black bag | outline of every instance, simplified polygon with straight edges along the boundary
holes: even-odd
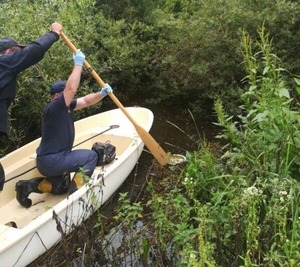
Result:
[[[107,164],[111,162],[115,159],[116,155],[116,147],[107,141],[105,143],[97,142],[93,144],[92,149],[93,150],[98,154],[98,159],[97,166],[101,166]]]

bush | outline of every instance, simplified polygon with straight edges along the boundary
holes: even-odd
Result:
[[[299,73],[298,50],[298,31],[300,8],[295,1],[279,0],[275,2],[271,0],[253,4],[248,1],[179,1],[175,0],[165,1],[156,0],[148,1],[105,1],[83,0],[75,2],[59,0],[51,1],[17,0],[15,1],[1,1],[2,16],[0,29],[3,36],[9,35],[24,43],[29,43],[47,30],[52,22],[57,21],[62,23],[66,34],[86,55],[88,60],[106,82],[112,85],[122,102],[125,101],[129,105],[137,102],[170,105],[189,109],[196,115],[205,111],[210,115],[211,101],[221,96],[227,108],[239,113],[237,106],[240,102],[240,96],[245,89],[241,80],[246,74],[241,66],[242,56],[240,41],[244,29],[255,39],[258,38],[256,28],[264,23],[274,41],[274,49],[279,56],[284,59],[283,67],[294,73]],[[19,93],[11,112],[12,132],[19,136],[22,131],[28,141],[39,135],[42,108],[48,100],[47,92],[50,84],[57,79],[66,79],[72,66],[71,54],[62,42],[55,44],[51,50],[39,64],[23,73],[19,80]],[[97,90],[100,88],[88,74],[84,74],[80,94]],[[96,107],[78,114],[76,119],[96,112],[98,108]],[[105,102],[105,107],[115,106],[111,103]],[[285,44],[289,39],[289,46]],[[27,102],[31,103],[29,109]]]

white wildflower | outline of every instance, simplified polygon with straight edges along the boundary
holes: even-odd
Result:
[[[190,184],[194,182],[194,178],[188,175],[184,178],[184,184]]]
[[[244,193],[252,196],[256,196],[259,195],[261,190],[259,190],[254,186],[253,186],[246,188],[244,191]]]
[[[285,191],[280,191],[279,194],[283,196],[286,196],[288,193]]]
[[[195,253],[190,253],[190,258],[195,259],[196,257]]]

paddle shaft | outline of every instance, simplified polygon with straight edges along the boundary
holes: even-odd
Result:
[[[134,126],[137,132],[144,143],[149,150],[159,163],[161,166],[165,165],[169,163],[169,158],[167,154],[154,139],[149,133],[136,123],[136,122],[113,93],[110,93],[109,96],[113,101],[122,111],[127,117]],[[84,65],[88,72],[91,74],[101,87],[102,87],[106,86],[104,82],[100,77],[93,69],[89,63],[85,59],[84,64]],[[69,39],[63,32],[61,32],[61,36],[64,41],[73,53],[77,51],[77,49]]]

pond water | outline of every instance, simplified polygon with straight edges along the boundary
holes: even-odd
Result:
[[[150,133],[153,138],[159,143],[166,153],[186,155],[187,152],[191,152],[197,150],[199,143],[204,139],[213,142],[217,134],[218,128],[213,123],[211,119],[196,118],[187,110],[173,110],[156,106],[148,107],[154,114],[154,121]],[[107,216],[113,210],[116,204],[117,199],[119,192],[128,192],[133,201],[140,193],[140,189],[145,185],[145,177],[149,176],[147,173],[151,167],[151,165],[156,161],[149,151],[144,146],[144,150],[135,168],[125,182],[115,194],[116,197],[113,197],[110,202],[105,205],[103,211]]]

